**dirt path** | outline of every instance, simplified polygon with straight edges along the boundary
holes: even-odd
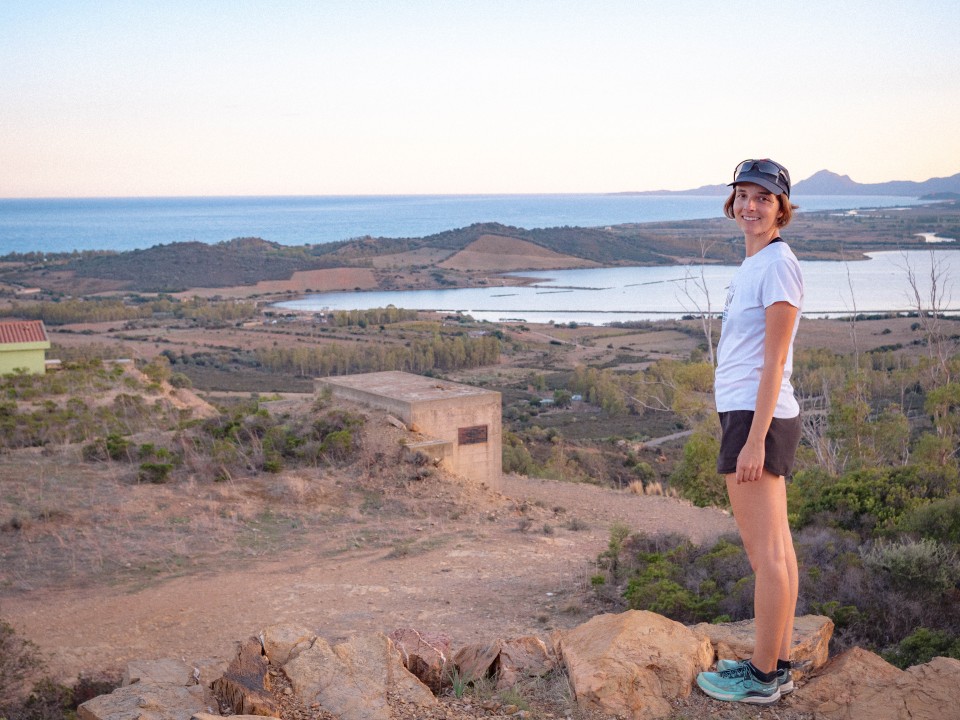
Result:
[[[243,566],[172,579],[134,592],[105,586],[10,593],[0,597],[0,615],[52,656],[51,670],[64,680],[76,679],[78,674],[121,668],[127,660],[172,657],[195,661],[232,656],[235,642],[271,624],[297,624],[333,641],[359,631],[387,631],[406,626],[449,634],[455,645],[577,626],[598,610],[589,587],[595,557],[607,546],[611,522],[624,522],[635,530],[681,532],[700,542],[734,530],[733,520],[721,511],[702,509],[675,500],[596,487],[510,476],[504,479],[503,492],[479,498],[455,517],[371,519],[311,533],[298,547]],[[412,537],[406,551],[351,542],[370,525],[389,526]]]

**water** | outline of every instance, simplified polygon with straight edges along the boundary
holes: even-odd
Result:
[[[70,252],[76,250],[132,250],[176,242],[195,241],[214,243],[241,237],[258,237],[285,245],[319,244],[368,235],[376,237],[420,237],[481,222],[495,222],[529,229],[564,226],[592,227],[626,223],[700,219],[722,217],[722,196],[564,194],[560,195],[490,195],[156,198],[47,199],[0,199],[0,255],[12,252]],[[804,210],[839,210],[867,207],[892,207],[917,204],[916,198],[862,196],[800,196],[794,199]]]
[[[367,235],[385,237],[418,237],[486,221],[526,228],[569,226],[592,227],[625,223],[701,219],[721,216],[722,196],[569,195],[517,195],[62,199],[0,199],[0,255],[12,252],[69,252],[75,250],[135,250],[160,244],[196,240],[208,244],[251,235],[287,245],[324,243]],[[551,271],[535,275],[544,279],[534,286],[403,292],[336,293],[309,297],[282,306],[304,310],[371,308],[392,304],[398,307],[468,313],[479,319],[601,323],[623,320],[675,317],[708,309],[717,312],[734,267],[713,265],[703,269],[707,291],[698,288],[699,266]],[[878,253],[873,260],[856,263],[802,262],[807,282],[807,315],[910,310],[904,262],[929,269],[929,254]],[[809,196],[794,198],[804,211],[907,206],[920,202],[910,197]],[[960,276],[959,252],[943,250],[938,253],[952,279]],[[950,286],[955,310],[960,302],[960,290],[954,281]],[[920,269],[916,274],[922,282],[930,274]]]
[[[280,308],[303,311],[366,309],[392,305],[403,308],[469,314],[477,320],[607,324],[613,322],[673,318],[705,312],[719,313],[735,266],[690,266],[626,267],[524,272],[516,274],[540,279],[533,285],[518,287],[503,286],[446,290],[350,292],[320,294],[278,304]],[[940,245],[934,250],[872,252],[869,260],[853,262],[800,261],[805,281],[805,317],[833,317],[856,313],[905,312],[916,309],[907,270],[912,269],[923,300],[929,300],[932,261],[941,279],[941,296],[947,300],[942,309],[960,313],[960,250],[946,250]]]

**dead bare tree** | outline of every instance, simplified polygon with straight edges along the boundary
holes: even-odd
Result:
[[[923,288],[905,252],[901,252],[910,289],[909,294],[910,300],[917,313],[927,344],[928,353],[933,363],[934,369],[942,375],[941,379],[945,384],[951,381],[950,356],[946,333],[943,326],[944,312],[949,305],[951,297],[948,291],[949,281],[944,259],[936,255],[932,248],[929,252],[930,261],[929,272],[929,288]]]
[[[809,447],[814,451],[818,466],[822,468],[832,475],[837,475],[845,464],[845,460],[841,456],[841,450],[840,443],[835,439],[830,437],[828,431],[828,419],[830,412],[830,391],[825,381],[819,394],[801,399],[801,425],[802,437]]]
[[[844,253],[842,243],[840,249],[844,264],[847,278],[847,282],[851,297],[852,313],[850,317],[850,329],[854,352],[855,368],[858,374],[860,369],[860,355],[857,331],[857,314],[856,297],[853,286],[851,273],[850,272],[849,261]]]
[[[701,235],[698,240],[700,254],[699,277],[695,277],[687,266],[682,286],[682,292],[695,307],[700,320],[708,351],[708,359],[711,365],[716,367],[715,349],[713,339],[714,314],[712,308],[709,288],[706,281],[705,271],[706,257],[716,240],[707,243]],[[701,307],[699,298],[690,289],[687,283],[692,283],[695,289],[704,299],[706,307]]]

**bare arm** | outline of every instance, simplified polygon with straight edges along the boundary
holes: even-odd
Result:
[[[765,311],[764,361],[753,420],[747,440],[738,458],[736,476],[737,483],[760,480],[765,457],[764,440],[771,423],[777,402],[798,309],[784,300],[768,306]]]

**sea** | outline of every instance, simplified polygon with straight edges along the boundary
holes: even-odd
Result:
[[[240,237],[256,237],[290,246],[326,243],[368,236],[397,238],[421,237],[482,222],[493,222],[529,229],[567,226],[596,227],[616,224],[698,219],[722,217],[722,197],[715,196],[611,194],[548,194],[502,195],[470,195],[120,198],[34,199],[0,199],[0,255],[31,252],[56,253],[91,250],[126,251],[179,242],[217,243]],[[847,211],[870,207],[897,207],[919,203],[915,198],[875,196],[799,196],[794,199],[802,211],[827,210]]]
[[[239,237],[258,237],[285,245],[319,244],[361,237],[420,237],[481,222],[494,222],[528,229],[569,226],[596,227],[626,223],[689,220],[722,217],[720,196],[601,194],[567,194],[563,195],[486,195],[37,199],[0,199],[0,254],[38,252],[46,254],[91,250],[129,251],[178,242],[216,243]],[[468,314],[479,320],[599,324],[720,312],[724,295],[735,266],[691,266],[608,268],[522,273],[539,279],[535,283],[518,288],[494,276],[484,288],[417,291],[324,293],[278,304],[278,310],[316,312],[389,306]],[[866,312],[908,312],[917,306],[908,278],[912,274],[923,298],[929,297],[931,274],[939,277],[942,309],[960,313],[960,250],[953,249],[950,238],[929,237],[931,251],[881,252],[862,262],[801,262],[808,288],[805,315],[833,317]],[[886,208],[891,212],[920,203],[914,198],[875,196],[799,196],[793,199],[803,211],[830,211],[847,214],[870,208]]]

